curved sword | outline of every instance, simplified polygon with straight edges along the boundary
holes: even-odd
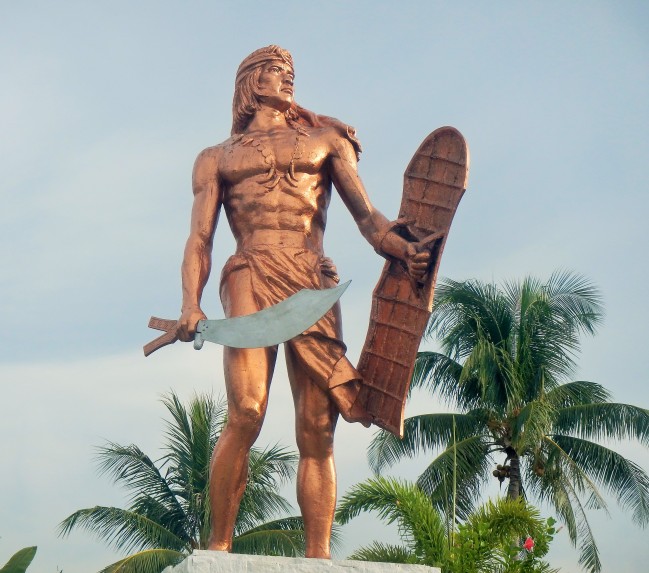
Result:
[[[322,290],[304,289],[273,306],[246,316],[215,320],[202,320],[198,322],[193,347],[200,350],[205,340],[226,346],[238,348],[254,348],[272,346],[285,342],[302,333],[318,321],[338,300],[349,285],[351,280],[336,287]],[[177,321],[151,317],[148,327],[165,331],[163,335],[150,342],[143,348],[145,357],[163,346],[174,343],[178,339],[176,335]]]

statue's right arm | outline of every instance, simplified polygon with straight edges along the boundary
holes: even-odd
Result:
[[[181,268],[182,282],[182,305],[181,316],[178,322],[177,333],[179,340],[192,341],[198,321],[207,318],[200,307],[202,293],[210,274],[213,240],[222,200],[218,169],[220,147],[210,147],[200,153],[194,165],[192,183],[194,198],[191,216],[190,231],[186,244]]]

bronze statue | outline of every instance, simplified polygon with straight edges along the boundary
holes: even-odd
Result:
[[[231,138],[200,153],[194,165],[191,228],[182,263],[183,303],[176,334],[180,340],[192,341],[198,321],[206,318],[200,307],[201,296],[210,272],[213,237],[222,206],[238,246],[221,273],[220,294],[226,317],[244,316],[278,303],[299,290],[332,287],[339,281],[334,264],[323,252],[323,236],[333,183],[366,240],[383,256],[400,262],[415,285],[429,272],[431,256],[428,248],[418,253],[417,238],[404,237],[371,204],[357,172],[357,159],[361,150],[353,129],[338,120],[302,109],[294,100],[294,72],[291,54],[275,45],[252,52],[240,65],[236,77]],[[337,305],[316,324],[284,345],[296,416],[296,437],[300,456],[297,490],[306,531],[306,556],[330,558],[329,544],[336,499],[336,479],[333,456],[333,435],[339,412],[348,421],[369,425],[375,418],[356,400],[363,386],[362,377],[345,356],[346,347],[341,339],[341,314]],[[210,549],[230,551],[238,505],[245,487],[249,450],[259,434],[264,417],[277,350],[277,346],[264,348],[224,348],[224,363],[229,415],[212,457],[210,485],[212,524]]]

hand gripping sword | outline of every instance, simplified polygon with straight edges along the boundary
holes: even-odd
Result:
[[[214,320],[200,320],[197,325],[194,341],[194,349],[201,350],[204,341],[208,341],[226,346],[238,348],[255,348],[273,346],[291,339],[305,331],[314,324],[337,302],[352,281],[348,281],[334,288],[318,290],[304,289],[273,306],[245,316]],[[151,317],[148,326],[153,329],[166,332],[143,347],[145,357],[155,351],[178,340],[176,333],[177,321]]]

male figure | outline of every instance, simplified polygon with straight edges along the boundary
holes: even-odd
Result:
[[[392,232],[389,221],[372,207],[357,173],[356,161],[360,148],[352,129],[336,120],[308,112],[295,104],[293,86],[294,75],[291,54],[275,45],[252,52],[239,67],[235,84],[232,136],[223,143],[203,150],[196,160],[193,175],[194,200],[190,232],[182,264],[183,302],[177,335],[184,341],[192,340],[197,322],[205,317],[200,308],[201,295],[210,272],[213,237],[220,210],[223,206],[238,248],[228,261],[222,272],[220,292],[226,318],[250,314],[281,301],[302,288],[329,288],[338,281],[334,265],[323,253],[323,238],[332,182],[357,223],[362,234],[380,254],[402,260],[415,280],[426,274],[430,254],[416,252],[414,246]],[[298,471],[298,500],[305,523],[307,557],[330,558],[329,542],[336,498],[336,481],[333,457],[333,435],[339,411],[347,421],[371,422],[371,417],[353,402],[363,380],[345,356],[338,306],[333,308],[312,328],[284,345],[296,416],[296,436],[300,459]],[[235,520],[246,482],[249,450],[260,432],[278,348],[242,349],[224,348],[225,377],[228,401],[228,418],[212,457],[210,484],[212,531],[209,549],[230,551]]]

